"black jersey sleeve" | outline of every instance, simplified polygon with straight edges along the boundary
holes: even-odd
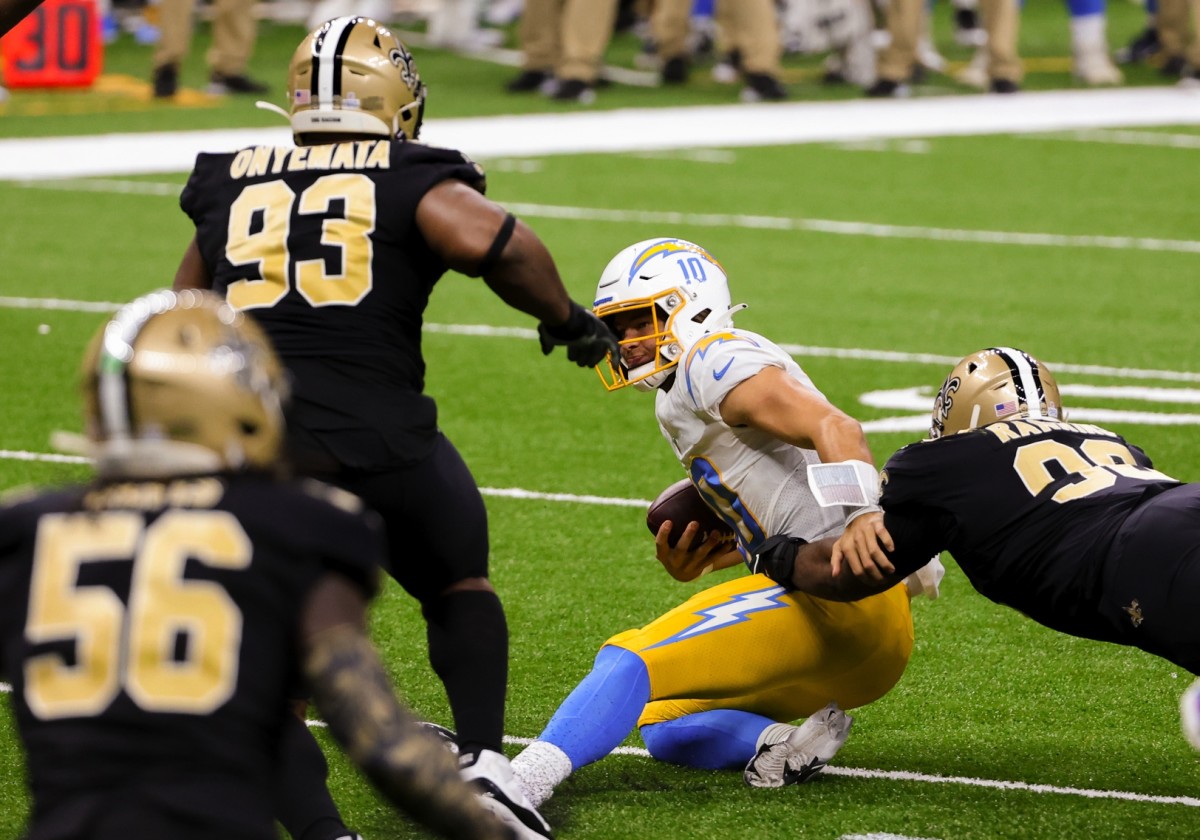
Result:
[[[482,167],[460,151],[456,150],[401,142],[399,159],[411,165],[411,169],[405,167],[406,176],[419,179],[416,193],[422,195],[441,181],[453,179],[465,182],[482,194],[486,194],[486,176]]]
[[[215,171],[223,159],[227,159],[228,155],[218,155],[203,153],[198,155],[192,171],[179,199],[180,208],[198,225],[207,212],[208,204],[216,191],[212,185]]]

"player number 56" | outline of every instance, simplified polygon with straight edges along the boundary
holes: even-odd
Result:
[[[168,511],[147,528],[140,513],[115,511],[96,515],[86,513],[46,515],[39,524],[25,634],[28,644],[69,643],[74,655],[66,658],[60,648],[29,658],[25,664],[25,697],[33,713],[43,720],[96,715],[105,711],[122,689],[143,710],[206,715],[233,696],[237,678],[243,619],[241,611],[219,583],[183,577],[189,558],[213,568],[240,569],[250,565],[252,554],[250,541],[236,519],[225,511]],[[128,607],[109,586],[83,584],[81,572],[88,563],[119,561],[133,559]]]

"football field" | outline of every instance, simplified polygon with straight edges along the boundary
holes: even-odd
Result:
[[[656,235],[679,236],[703,244],[728,270],[734,301],[750,304],[737,325],[765,334],[790,351],[828,397],[864,423],[877,461],[924,434],[933,392],[958,357],[987,345],[1019,346],[1044,360],[1058,376],[1070,418],[1112,427],[1146,450],[1162,472],[1200,482],[1200,210],[1200,115],[1177,123],[921,134],[723,146],[720,122],[693,143],[601,153],[536,152],[482,155],[491,195],[533,226],[554,254],[573,297],[590,302],[599,271],[622,246]],[[1147,654],[1060,636],[980,597],[949,558],[940,600],[914,603],[916,647],[906,675],[887,697],[854,712],[855,728],[833,766],[806,786],[752,791],[736,773],[687,770],[652,762],[635,733],[620,752],[575,774],[541,810],[561,838],[939,838],[1200,838],[1200,759],[1180,734],[1177,702],[1192,676]],[[538,732],[610,634],[642,624],[735,569],[686,585],[660,570],[644,520],[645,503],[683,474],[657,429],[649,394],[604,391],[595,374],[540,354],[530,320],[504,306],[480,281],[449,274],[434,292],[424,336],[429,392],[439,400],[441,425],[463,454],[485,492],[491,518],[493,578],[509,613],[512,653],[507,727],[512,755]],[[52,430],[81,430],[75,380],[84,344],[109,311],[134,296],[168,284],[192,231],[176,200],[187,171],[139,171],[132,153],[126,170],[72,170],[70,179],[0,180],[0,488],[82,479],[88,465],[50,450]],[[400,690],[420,715],[450,724],[440,685],[426,662],[423,624],[414,603],[391,583],[373,610],[373,632]],[[318,728],[331,760],[333,793],[365,840],[416,835],[371,793]],[[21,759],[6,701],[0,703],[0,838],[17,836],[26,815]],[[110,153],[100,140],[77,151],[94,167]]]

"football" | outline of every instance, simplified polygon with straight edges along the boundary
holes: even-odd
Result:
[[[708,506],[690,480],[685,478],[664,489],[647,508],[647,525],[651,533],[656,535],[663,522],[669,520],[673,523],[668,542],[672,548],[688,524],[693,521],[700,522],[700,531],[692,545],[698,545],[715,532],[732,547],[735,538],[734,533]]]

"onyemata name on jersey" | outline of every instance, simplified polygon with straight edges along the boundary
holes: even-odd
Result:
[[[720,404],[734,387],[768,367],[778,367],[805,388],[823,397],[812,381],[786,352],[761,335],[741,329],[725,329],[700,337],[679,364],[672,387],[659,389],[656,395],[656,414],[662,432],[706,500],[735,531],[741,551],[750,553],[765,539],[776,534],[787,534],[813,540],[839,532],[844,523],[844,510],[818,507],[807,482],[807,464],[820,462],[817,453],[785,442],[765,432],[747,427],[731,427],[721,419]]]
[[[250,311],[265,329],[295,380],[291,413],[293,430],[312,434],[345,465],[374,468],[391,463],[416,460],[428,452],[436,434],[436,407],[423,393],[425,368],[421,353],[422,312],[446,265],[428,247],[415,223],[416,206],[432,187],[451,178],[485,191],[484,171],[460,152],[413,143],[374,139],[298,147],[253,146],[234,153],[200,155],[179,203],[196,225],[196,241],[216,291],[236,308]]]

